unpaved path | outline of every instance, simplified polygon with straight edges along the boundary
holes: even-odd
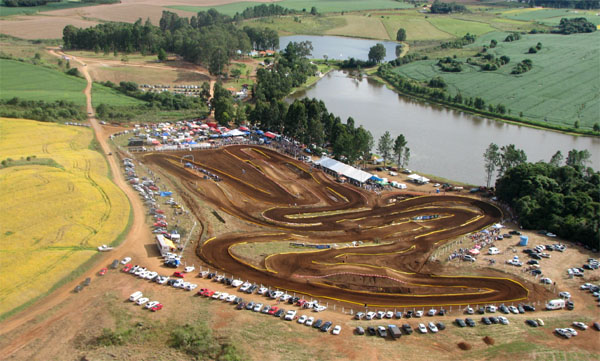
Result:
[[[82,306],[90,300],[85,297],[80,297],[67,307],[59,307],[63,302],[74,296],[72,289],[85,278],[94,276],[98,270],[97,265],[89,270],[78,279],[67,284],[57,290],[49,296],[37,302],[26,310],[2,322],[0,334],[0,340],[14,331],[35,323],[36,319],[43,318],[45,314],[55,308],[59,308],[52,316],[36,324],[20,337],[14,339],[0,350],[0,359],[7,358],[24,346],[44,334],[56,322],[77,310],[82,309],[77,305]],[[110,155],[107,159],[116,185],[121,188],[129,199],[132,207],[133,217],[133,222],[124,242],[112,252],[108,252],[98,263],[103,264],[108,264],[114,259],[121,259],[126,256],[132,257],[137,260],[144,259],[148,266],[156,268],[160,265],[159,259],[153,258],[148,259],[147,245],[153,245],[151,232],[145,223],[145,210],[141,201],[137,195],[124,179],[116,156]],[[103,152],[107,155],[110,151],[105,133],[94,116],[91,94],[92,81],[85,64],[74,57],[71,57],[73,61],[81,64],[80,70],[88,82],[84,92],[87,100],[88,118]],[[56,56],[63,56],[53,51],[49,51]]]

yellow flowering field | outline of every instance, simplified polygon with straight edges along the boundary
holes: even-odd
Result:
[[[96,246],[113,243],[125,229],[129,218],[130,206],[124,194],[108,177],[108,165],[100,153],[88,148],[93,138],[93,131],[88,128],[25,120],[0,118],[0,161],[10,158],[19,164],[0,168],[0,210],[2,217],[0,228],[0,315],[5,313],[50,290],[52,286],[75,270],[97,252]],[[49,165],[34,164],[49,158],[57,162]]]

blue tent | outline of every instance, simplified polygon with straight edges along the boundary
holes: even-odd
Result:
[[[379,182],[383,181],[383,179],[378,177],[375,175],[374,175],[369,179],[371,180],[375,180],[373,181]]]
[[[256,130],[256,134],[260,135],[264,135],[264,132],[261,130]]]
[[[161,197],[170,196],[172,195],[172,192],[166,191],[162,192],[160,192],[160,195]]]
[[[208,137],[213,138],[218,138],[221,136],[217,134],[212,134]]]
[[[171,135],[167,132],[163,132],[162,135],[164,136],[168,136]]]

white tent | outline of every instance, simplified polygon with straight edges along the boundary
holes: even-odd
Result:
[[[334,172],[339,175],[344,176],[349,179],[354,180],[360,183],[364,183],[365,182],[372,177],[372,174],[363,171],[355,168],[331,158],[323,157],[314,163],[324,168]]]

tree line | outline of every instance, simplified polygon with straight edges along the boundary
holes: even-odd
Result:
[[[407,147],[407,140],[403,134],[398,135],[395,139],[392,139],[391,133],[387,130],[380,138],[378,142],[378,149],[377,147],[378,154],[384,159],[383,165],[386,166],[387,164],[387,160],[393,156],[395,161],[398,166],[403,168],[407,166],[410,158],[410,148]]]
[[[62,0],[4,0],[3,2],[4,6],[11,7],[29,7],[36,6],[45,5],[50,2],[59,2]]]
[[[527,2],[530,6],[534,7],[539,6],[553,8],[565,8],[588,9],[596,9],[600,8],[600,0],[525,0],[520,0],[520,2]]]
[[[61,121],[86,120],[86,115],[81,106],[69,101],[60,100],[52,102],[38,101],[21,99],[16,97],[10,99],[0,100],[0,117],[29,119],[47,122]]]
[[[558,26],[557,30],[553,30],[554,33],[558,33],[566,35],[576,33],[586,33],[595,32],[597,29],[596,25],[583,17],[577,18],[561,18],[560,22]]]
[[[564,238],[582,243],[592,248],[598,248],[600,215],[600,173],[587,166],[591,154],[586,150],[570,150],[565,160],[560,150],[556,152],[549,162],[526,163],[526,154],[512,145],[499,147],[492,142],[484,153],[485,168],[489,186],[493,172],[498,168],[499,177],[495,184],[497,198],[506,203],[516,212],[520,225],[528,229],[543,229],[554,233]]]
[[[246,54],[255,46],[261,49],[279,47],[279,37],[274,30],[248,28],[240,29],[234,25],[230,17],[219,13],[213,9],[205,12],[201,12],[189,19],[168,11],[164,11],[159,23],[159,27],[152,25],[149,19],[143,24],[141,19],[132,24],[111,22],[84,29],[77,28],[71,25],[66,26],[63,30],[63,41],[65,49],[76,49],[102,51],[106,54],[110,52],[140,52],[144,54],[157,54],[162,51],[170,52],[181,56],[187,61],[206,66],[212,75],[221,75],[232,59]]]
[[[450,3],[446,3],[439,0],[435,0],[431,6],[430,13],[437,14],[446,14],[450,13],[463,12],[468,11],[464,5],[458,4],[454,2]]]

